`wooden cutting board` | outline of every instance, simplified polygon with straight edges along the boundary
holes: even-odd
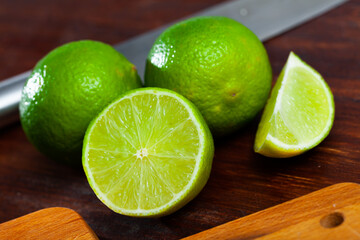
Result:
[[[64,239],[68,240],[72,239],[81,240],[97,240],[98,238],[80,215],[71,209],[58,207],[46,208],[15,219],[4,223],[0,224],[0,239],[23,240],[41,240]]]
[[[205,231],[186,238],[186,240],[199,239],[234,239],[281,240],[304,239],[345,240],[360,239],[360,185],[353,183],[340,183],[270,208],[233,221]],[[94,233],[78,213],[70,209],[64,208],[47,208],[1,224],[0,225],[0,239],[85,239],[98,239]]]
[[[309,194],[284,203],[230,222],[186,238],[186,240],[199,239],[237,239],[246,240],[250,239],[265,240],[291,240],[295,239],[304,240],[351,240],[360,239],[360,185],[353,183],[339,183]]]

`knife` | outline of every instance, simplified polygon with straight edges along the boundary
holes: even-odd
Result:
[[[328,11],[347,1],[348,0],[250,0],[236,0],[222,3],[209,8],[188,17],[201,16],[227,16],[240,22],[250,29],[263,41],[280,34]],[[18,120],[18,106],[21,96],[22,87],[32,71],[28,71],[0,82],[0,128],[14,121]],[[114,48],[120,52],[131,62],[137,67],[140,76],[144,75],[146,57],[156,39],[171,23],[157,29],[148,32],[114,46]]]

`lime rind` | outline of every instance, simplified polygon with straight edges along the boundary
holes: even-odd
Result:
[[[169,214],[177,210],[183,206],[197,195],[205,185],[209,176],[211,168],[211,164],[213,156],[214,148],[212,137],[210,131],[201,115],[193,104],[183,96],[175,92],[158,88],[143,88],[141,89],[132,90],[121,96],[102,111],[90,124],[85,135],[83,149],[83,166],[90,185],[99,199],[113,211],[126,215],[140,217],[157,217]],[[145,209],[141,209],[129,210],[116,205],[108,198],[106,194],[101,191],[94,178],[87,160],[88,153],[90,149],[89,144],[91,133],[101,117],[101,116],[106,115],[109,110],[120,101],[131,98],[139,94],[143,94],[145,93],[158,94],[162,96],[166,95],[175,99],[183,105],[189,113],[189,116],[196,127],[199,135],[198,137],[200,141],[199,150],[196,157],[196,163],[190,179],[186,186],[168,202],[161,206],[147,210]]]
[[[255,151],[269,157],[273,157],[282,158],[296,156],[318,145],[329,133],[333,124],[335,111],[333,96],[329,87],[320,74],[310,66],[299,58],[297,55],[291,52],[287,61],[275,85],[264,111],[256,136],[254,148]],[[282,106],[284,102],[284,98],[287,85],[291,83],[292,79],[288,75],[297,68],[303,69],[312,76],[316,83],[320,85],[326,97],[326,101],[328,105],[328,111],[326,122],[322,127],[321,131],[317,136],[310,139],[302,139],[298,132],[294,128],[291,123],[287,122],[283,112]],[[288,130],[287,138],[279,139],[278,135],[270,132],[272,131],[277,131],[272,128],[273,125],[277,126],[278,124],[286,126],[280,129],[280,131]],[[279,119],[282,121],[279,124]]]
[[[271,88],[272,70],[266,50],[255,34],[237,21],[224,17],[203,16],[188,19],[170,27],[158,37],[148,55],[145,72],[145,86],[153,86],[171,89],[185,96],[196,105],[204,117],[214,135],[223,136],[230,134],[246,125],[258,114],[265,104]]]
[[[64,44],[51,51],[38,62],[24,85],[19,106],[20,119],[24,131],[29,141],[41,152],[56,161],[74,166],[81,165],[81,152],[84,135],[89,123],[100,111],[121,94],[131,89],[142,87],[141,82],[134,65],[112,47],[104,43],[90,40],[82,40]]]

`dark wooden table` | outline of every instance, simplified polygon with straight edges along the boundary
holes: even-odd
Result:
[[[18,122],[0,130],[0,223],[43,208],[55,206],[69,207],[80,213],[101,239],[175,239],[187,236],[300,196],[338,182],[360,182],[360,1],[353,0],[305,24],[282,35],[265,42],[272,65],[275,80],[283,66],[290,51],[294,51],[323,75],[334,93],[336,108],[335,122],[330,135],[316,148],[301,156],[285,160],[265,158],[254,153],[252,149],[257,125],[259,118],[243,130],[235,133],[228,138],[217,141],[212,173],[208,183],[202,192],[192,201],[179,211],[169,216],[158,219],[141,219],[126,217],[112,212],[99,201],[91,190],[81,169],[74,169],[54,162],[39,153],[27,140]],[[139,0],[80,1],[64,0],[51,1],[43,0],[1,0],[0,8],[0,80],[32,68],[39,59],[49,51],[59,45],[70,41],[82,39],[94,39],[113,44],[221,2],[221,0],[201,0],[195,1],[157,0],[153,1]]]

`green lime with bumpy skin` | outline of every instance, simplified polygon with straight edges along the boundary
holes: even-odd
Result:
[[[179,94],[170,90],[157,88],[143,88],[130,91],[125,94],[105,108],[90,124],[84,139],[83,150],[83,166],[90,185],[99,199],[113,211],[126,215],[140,217],[157,217],[167,215],[179,209],[195,197],[202,189],[208,180],[211,169],[214,147],[213,140],[209,128],[197,108],[188,100]]]
[[[81,153],[83,137],[89,123],[104,107],[124,92],[142,86],[135,67],[122,55],[109,45],[99,42],[86,40],[66,44],[53,50],[37,63],[23,89],[20,104],[20,117],[23,128],[30,142],[42,152],[51,158],[76,165],[81,163]]]
[[[271,66],[265,48],[254,33],[237,21],[224,17],[195,17],[176,24],[170,27],[159,36],[148,55],[145,74],[145,85],[166,88],[179,92],[194,103],[203,115],[213,133],[217,135],[222,135],[230,133],[240,128],[255,117],[265,104],[271,87],[272,75]]]

